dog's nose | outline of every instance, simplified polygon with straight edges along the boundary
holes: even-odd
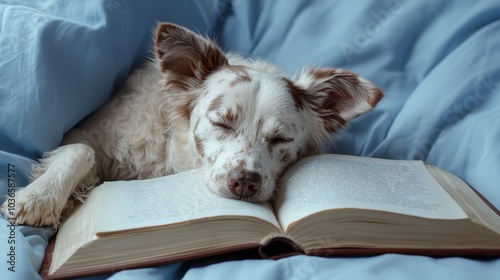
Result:
[[[257,192],[260,187],[261,181],[260,175],[256,172],[247,171],[231,170],[228,175],[228,186],[232,193],[239,197],[240,200],[244,197],[251,197]]]

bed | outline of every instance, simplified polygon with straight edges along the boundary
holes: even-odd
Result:
[[[127,0],[43,1],[1,0],[0,9],[0,195],[7,195],[8,175],[14,173],[16,188],[27,184],[31,164],[45,152],[59,145],[64,133],[87,115],[101,106],[122,83],[127,75],[143,62],[150,53],[152,29],[160,21],[174,22],[216,39],[224,50],[271,61],[291,75],[310,65],[349,69],[367,78],[384,90],[386,96],[375,110],[353,121],[347,129],[335,136],[335,145],[329,146],[329,152],[383,158],[423,160],[452,172],[472,185],[498,209],[500,205],[500,1],[411,1],[397,0],[365,1],[215,0],[185,1],[163,0],[139,1]],[[499,279],[500,259],[451,257],[439,258],[393,254],[323,258],[319,257],[295,256],[276,261],[256,258],[252,255],[236,254],[142,269],[127,270],[85,279],[415,279]],[[0,218],[0,279],[37,279],[48,240],[55,233],[51,228],[10,227],[8,221]],[[10,246],[15,246],[13,264],[12,259]]]

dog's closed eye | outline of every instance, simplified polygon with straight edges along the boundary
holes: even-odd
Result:
[[[222,130],[227,132],[231,132],[234,131],[234,128],[229,124],[223,122],[217,121],[210,121],[212,125]]]
[[[275,136],[265,137],[265,141],[268,143],[270,147],[282,144],[285,144],[293,141],[293,138],[291,138],[279,135],[273,135]]]

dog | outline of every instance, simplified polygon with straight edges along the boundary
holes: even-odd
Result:
[[[129,76],[124,86],[102,107],[65,134],[61,146],[47,153],[33,169],[33,179],[29,185],[17,191],[15,212],[8,212],[5,204],[1,207],[3,215],[19,224],[57,227],[65,213],[74,206],[74,202],[83,200],[85,194],[104,180],[123,180],[152,178],[203,167],[205,184],[212,192],[225,197],[257,203],[268,201],[273,196],[278,178],[285,168],[302,157],[322,152],[331,135],[344,127],[348,121],[373,109],[383,96],[382,91],[366,79],[346,70],[329,68],[305,68],[297,77],[289,77],[273,65],[264,61],[246,59],[234,54],[226,54],[212,41],[182,27],[169,23],[160,23],[156,29],[154,58]]]

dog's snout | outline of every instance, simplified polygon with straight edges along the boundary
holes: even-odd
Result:
[[[261,183],[261,178],[258,172],[247,171],[231,170],[228,175],[228,186],[232,193],[241,199],[244,197],[251,197],[257,192],[260,187]]]

